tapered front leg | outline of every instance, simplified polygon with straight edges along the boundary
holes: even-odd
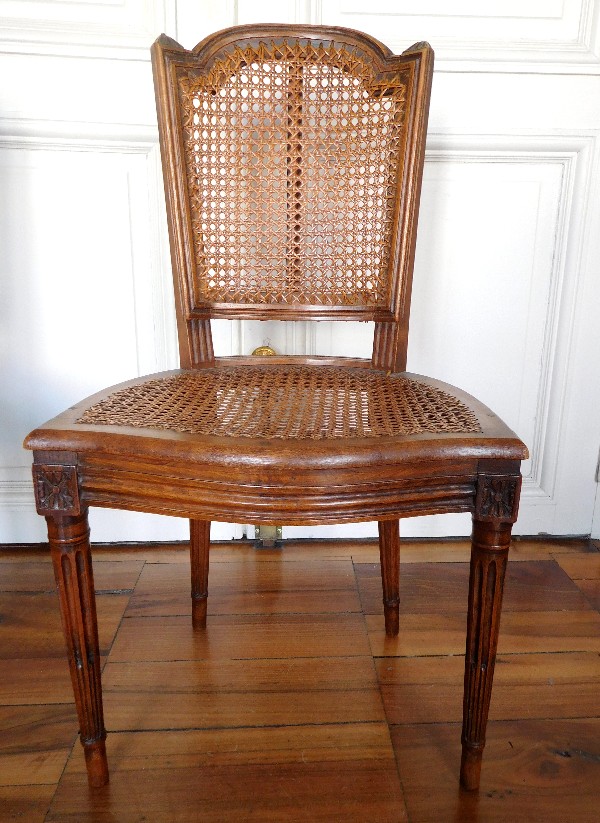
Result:
[[[191,578],[192,624],[195,631],[206,628],[207,611],[210,532],[210,521],[194,520],[193,518],[190,522],[190,544]]]
[[[400,542],[399,533],[399,520],[379,521],[378,525],[379,531],[379,543],[383,596],[384,613],[386,636],[397,636],[399,632],[399,601]]]
[[[81,514],[74,516],[56,515],[47,517],[48,531],[55,576],[59,597],[62,621],[68,654],[70,670],[80,727],[80,737],[84,750],[89,784],[95,788],[108,784],[109,778],[105,746],[106,732],[104,728],[98,631],[88,526],[86,508]]]
[[[481,766],[491,694],[498,639],[504,582],[512,525],[517,519],[522,476],[513,467],[504,474],[497,464],[490,468],[482,466],[477,482],[473,521],[466,645],[462,737],[461,786],[469,791],[479,788]]]
[[[473,527],[469,591],[463,710],[462,755],[460,781],[464,789],[474,790],[479,787],[481,767],[491,695],[500,620],[504,580],[510,542],[512,523],[498,524],[474,520]]]

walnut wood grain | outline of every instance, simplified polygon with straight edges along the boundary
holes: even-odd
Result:
[[[479,788],[481,766],[492,687],[499,631],[504,581],[511,533],[511,523],[501,522],[498,517],[495,521],[474,519],[470,572],[465,669],[462,741],[461,784],[467,791]],[[490,484],[489,477],[483,480],[485,487]]]
[[[434,53],[426,42],[417,44],[397,56],[375,39],[348,29],[305,26],[265,25],[235,28],[211,36],[189,51],[164,35],[153,46],[152,53],[178,319],[182,366],[199,365],[211,350],[206,341],[207,325],[199,329],[194,323],[212,317],[303,319],[370,319],[382,326],[401,327],[400,337],[394,333],[389,344],[379,342],[377,359],[387,365],[404,362],[419,201]],[[286,198],[281,210],[261,197],[256,204],[263,211],[261,229],[269,239],[264,245],[282,249],[282,266],[290,268],[284,283],[279,265],[265,266],[257,280],[265,290],[264,299],[248,301],[246,282],[262,258],[241,264],[246,274],[239,280],[236,267],[227,269],[227,277],[234,286],[230,296],[220,273],[205,279],[204,272],[217,270],[229,255],[213,218],[201,210],[210,198],[219,197],[230,217],[228,233],[240,237],[247,258],[249,245],[244,239],[254,228],[239,208],[229,211],[227,190],[217,193],[220,180],[214,165],[204,171],[215,179],[203,195],[190,196],[201,150],[193,132],[193,112],[202,114],[203,99],[195,95],[221,71],[220,84],[233,84],[221,101],[219,115],[238,127],[239,83],[248,64],[254,64],[255,89],[262,102],[265,93],[277,95],[276,78],[263,77],[263,64],[280,59],[285,52],[289,70],[285,76],[286,122],[278,126],[274,117],[267,117],[263,125],[270,137],[257,130],[237,148],[233,132],[225,162],[229,173],[246,174],[246,192],[262,191],[263,183],[245,165],[250,152],[261,164],[265,153],[273,162],[272,172],[277,174],[278,159]],[[306,215],[316,197],[307,169],[323,157],[322,171],[344,168],[355,147],[360,155],[352,160],[349,177],[362,165],[361,186],[367,191],[370,164],[362,156],[370,145],[353,137],[355,125],[350,118],[343,124],[340,106],[355,93],[351,78],[360,78],[360,108],[373,106],[370,140],[398,141],[388,152],[389,177],[373,183],[374,196],[387,187],[382,202],[362,215],[363,222],[389,210],[381,225],[385,238],[366,275],[355,280],[330,300],[322,286],[329,277],[329,254],[321,255],[318,244],[311,246],[310,256],[300,250],[311,227]],[[321,190],[327,189],[331,201],[321,211],[318,230],[322,237],[332,216],[342,212],[360,190],[351,188],[341,195],[339,170],[330,179],[320,176]],[[326,107],[331,115],[328,138],[316,130],[312,86],[301,78],[302,59],[324,73],[324,84],[319,86],[320,117]],[[375,277],[382,277],[381,299],[363,301],[365,288]],[[337,70],[351,80],[338,93],[332,85]],[[318,275],[307,281],[307,261],[318,266]],[[200,244],[198,226],[215,224]],[[363,244],[364,228],[357,231],[352,246]],[[281,141],[285,151],[273,156],[273,146]],[[395,112],[386,125],[383,119],[388,106]],[[344,269],[353,268],[359,255],[353,255]],[[202,139],[209,144],[212,132],[205,128]],[[218,299],[203,299],[207,287]],[[336,256],[347,254],[337,241]],[[371,255],[371,245],[366,244],[362,255]],[[268,232],[281,221],[280,232]],[[344,231],[350,223],[341,219]]]
[[[94,586],[86,509],[78,516],[47,516],[49,540],[60,604],[63,627],[68,653],[71,677],[80,726],[80,739],[84,749],[90,785],[96,787],[104,786],[109,780],[105,746],[106,732],[104,728],[98,634]]]
[[[239,541],[212,546],[210,645],[189,630],[188,547],[116,544],[93,549],[101,651],[110,647],[115,631],[127,633],[130,653],[114,663],[112,651],[101,674],[111,729],[107,742],[111,768],[111,787],[87,792],[84,759],[72,745],[77,722],[55,595],[46,593],[53,587],[51,557],[30,546],[0,547],[0,585],[3,621],[0,667],[1,809],[6,819],[122,821],[145,813],[155,823],[172,823],[174,812],[192,822],[201,813],[220,821],[251,805],[257,818],[299,816],[281,787],[285,778],[303,818],[338,820],[342,812],[335,794],[352,778],[362,776],[345,798],[344,820],[399,820],[404,797],[411,823],[430,821],[596,821],[600,772],[600,722],[598,715],[600,614],[575,595],[577,583],[598,577],[600,552],[588,540],[520,539],[512,549],[505,587],[501,637],[488,724],[480,793],[457,791],[460,742],[456,722],[461,720],[465,606],[467,541],[404,540],[402,548],[402,625],[399,638],[386,640],[386,657],[362,644],[369,620],[383,632],[377,541],[289,540],[283,550],[258,552]],[[302,644],[277,646],[278,657],[264,658],[269,643],[260,644],[261,627],[273,620],[273,604],[280,615],[302,610],[307,618]],[[242,659],[224,659],[221,637],[227,643],[249,606],[264,618],[254,623],[254,650],[241,638]],[[139,619],[133,630],[113,603],[127,598],[109,591],[126,586],[154,618],[152,631]],[[332,610],[339,616],[330,625],[339,642],[326,657],[315,657],[321,612]],[[368,620],[348,625],[344,613],[361,612],[360,604],[345,597],[366,581],[370,592],[361,610]],[[390,736],[402,778],[401,790],[389,794],[395,772]],[[147,643],[149,662],[138,662],[140,642]],[[208,654],[198,663],[194,641],[200,641]],[[179,633],[167,622],[173,614],[182,615]],[[218,640],[213,643],[211,614],[217,618]],[[364,656],[348,645],[358,635]],[[187,645],[188,659],[173,660]],[[221,790],[210,791],[214,773]],[[385,809],[380,805],[382,789],[388,798]],[[316,773],[323,794],[315,793]],[[128,567],[120,581],[117,567]],[[226,793],[235,784],[235,798]]]
[[[153,46],[152,55],[172,263],[181,369],[127,381],[74,405],[27,436],[25,447],[32,450],[37,511],[47,517],[75,695],[91,786],[107,782],[96,620],[87,520],[87,507],[96,506],[189,518],[193,629],[206,627],[210,521],[302,525],[378,521],[387,643],[399,632],[399,517],[467,511],[475,517],[469,621],[462,783],[471,790],[478,784],[501,602],[501,582],[512,523],[516,519],[520,489],[519,462],[528,455],[525,445],[491,410],[466,393],[431,378],[405,373],[413,265],[434,53],[426,43],[417,43],[398,56],[370,36],[340,27],[263,25],[225,29],[188,50],[163,34]],[[252,357],[214,358],[210,318],[373,320],[375,324],[372,358],[275,357],[260,360]],[[328,642],[336,639],[361,621],[335,614],[326,619]],[[196,649],[216,640],[214,624],[193,637]],[[159,386],[175,388],[159,401]]]
[[[190,554],[191,576],[192,620],[193,629],[198,630],[206,628],[208,588],[210,534],[210,521],[190,519]]]
[[[381,572],[383,595],[384,614],[386,635],[395,637],[399,632],[399,622],[400,584],[399,580],[400,566],[400,553],[399,520],[394,520],[378,522]]]

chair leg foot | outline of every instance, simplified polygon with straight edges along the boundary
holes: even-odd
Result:
[[[387,636],[392,637],[398,636],[399,632],[399,602],[396,603],[384,604],[384,610],[385,632]]]
[[[105,742],[105,738],[100,740],[89,742],[82,741],[87,769],[89,787],[98,788],[103,787],[109,783],[109,775]]]
[[[399,520],[378,522],[379,534],[379,542],[382,582],[385,627],[386,635],[393,638],[399,634],[399,573],[400,553]]]
[[[206,628],[207,620],[207,597],[205,596],[196,597],[192,596],[192,625],[194,630],[202,630]]]
[[[463,743],[460,773],[460,784],[462,788],[468,791],[475,791],[479,788],[483,751],[483,747],[471,747]]]

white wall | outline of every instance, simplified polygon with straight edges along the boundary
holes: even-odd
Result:
[[[325,0],[213,2],[153,0],[0,1],[0,182],[1,314],[0,542],[43,540],[45,524],[34,512],[28,455],[20,446],[28,430],[87,394],[128,377],[176,366],[177,356],[149,55],[150,42],[163,30],[189,47],[213,30],[236,22],[322,22],[359,28],[376,35],[396,51],[427,38],[437,52],[415,277],[409,368],[456,383],[492,406],[530,445],[518,532],[590,533],[597,487],[594,476],[600,441],[599,323],[600,131],[600,0],[418,0]],[[367,324],[244,324],[220,322],[215,333],[220,352],[247,352],[266,340],[281,351],[368,353],[372,331]],[[130,513],[94,512],[95,539],[159,539],[186,536],[185,522]],[[406,520],[403,534],[459,534],[469,530],[466,516]],[[372,525],[334,531],[338,534],[373,534]],[[240,533],[232,527],[218,526],[215,537]]]

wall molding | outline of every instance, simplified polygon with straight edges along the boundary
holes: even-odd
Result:
[[[35,501],[32,480],[27,481],[13,480],[0,481],[0,509],[24,509],[35,513]]]
[[[549,15],[523,14],[514,16],[514,31],[497,35],[490,24],[493,15],[460,12],[460,3],[449,13],[422,14],[417,4],[394,8],[394,12],[376,13],[366,7],[345,12],[343,0],[287,0],[287,20],[294,23],[334,24],[369,30],[381,28],[379,35],[393,50],[400,51],[407,46],[406,37],[395,38],[393,31],[413,32],[417,39],[429,38],[436,51],[436,72],[470,72],[564,74],[600,74],[600,5],[598,0],[566,0],[557,22],[564,29],[557,34],[554,29],[539,37],[519,33],[522,22],[544,24]],[[23,4],[31,15],[11,16],[11,5],[0,0],[0,53],[150,62],[149,47],[161,31],[187,42],[189,33],[195,42],[209,32],[248,18],[247,14],[240,15],[240,0],[208,1],[201,16],[189,0],[143,0],[140,7],[131,0],[124,0],[119,4],[70,0],[69,4],[50,4],[35,0]],[[475,29],[470,36],[443,33],[458,19],[468,21]],[[576,24],[569,18],[577,1],[579,6]],[[49,8],[65,5],[63,10],[50,15]],[[501,14],[501,21],[510,21],[511,14]],[[260,20],[260,15],[252,10],[251,19]]]
[[[139,3],[123,0],[119,3],[104,3],[99,0],[93,3],[79,2],[71,0],[67,3],[50,3],[31,0],[22,4],[21,17],[10,14],[12,4],[0,0],[0,51],[4,53],[149,61],[149,47],[161,32],[175,33],[177,26],[177,3],[167,0],[143,0]]]
[[[531,454],[530,472],[524,477],[522,497],[524,501],[551,506],[556,504],[555,493],[561,455],[560,444],[572,338],[574,329],[578,279],[586,241],[585,206],[594,171],[592,160],[600,134],[591,133],[451,135],[436,132],[429,135],[425,162],[557,164],[561,167],[561,185],[550,277],[550,296],[546,319],[541,367],[538,385],[533,442],[529,443]]]
[[[126,170],[131,242],[131,272],[136,320],[136,340],[138,375],[177,367],[178,362],[176,325],[174,313],[165,211],[162,196],[162,176],[156,127],[135,127],[104,124],[40,121],[18,118],[0,119],[0,150],[72,154],[77,153],[142,157],[145,162],[143,168],[137,167]],[[6,468],[0,466],[0,510],[20,508],[35,509],[29,464]],[[148,248],[149,265],[136,265],[135,240]],[[138,316],[144,314],[145,320],[140,323]],[[29,454],[23,451],[24,462]]]
[[[148,332],[143,339],[136,323],[136,336],[138,340],[138,372],[141,374],[178,367],[178,348],[166,216],[163,194],[162,173],[157,129],[150,126],[124,126],[101,123],[79,123],[56,121],[36,121],[22,118],[0,119],[0,148],[31,151],[131,155],[142,156],[145,160],[145,180],[131,173],[128,179],[130,224],[133,228],[145,208],[149,225],[147,231],[150,263],[149,271],[133,268],[135,301],[137,307],[141,302],[152,305],[153,344],[151,357],[144,357],[144,351],[148,349]],[[148,273],[150,282],[150,299],[148,295]],[[132,247],[132,257],[135,265],[135,255]],[[132,246],[135,241],[132,230]]]
[[[43,150],[112,152],[123,153],[147,153],[158,145],[158,134],[157,127],[153,125],[137,125],[84,121],[67,121],[20,117],[0,117],[0,143],[7,148],[27,148]]]
[[[367,30],[379,37],[394,51],[402,51],[411,39],[429,39],[436,52],[436,72],[465,72],[579,74],[600,74],[600,11],[598,0],[566,0],[562,7],[562,16],[558,16],[557,23],[562,25],[562,32],[548,31],[545,37],[523,35],[522,24],[526,20],[532,30],[537,26],[543,27],[548,15],[529,14],[514,15],[474,14],[469,2],[462,11],[460,1],[453,4],[451,12],[425,14],[419,9],[420,3],[396,5],[393,12],[377,12],[367,5],[350,4],[350,10],[344,11],[344,0],[310,0],[308,23],[327,23]],[[444,33],[457,20],[468,22],[474,31],[470,36]],[[497,16],[502,22],[514,19],[513,31],[489,34],[494,29],[489,21]],[[577,1],[579,5],[576,26],[568,19],[568,13]],[[393,31],[404,32],[401,39],[395,38]]]

